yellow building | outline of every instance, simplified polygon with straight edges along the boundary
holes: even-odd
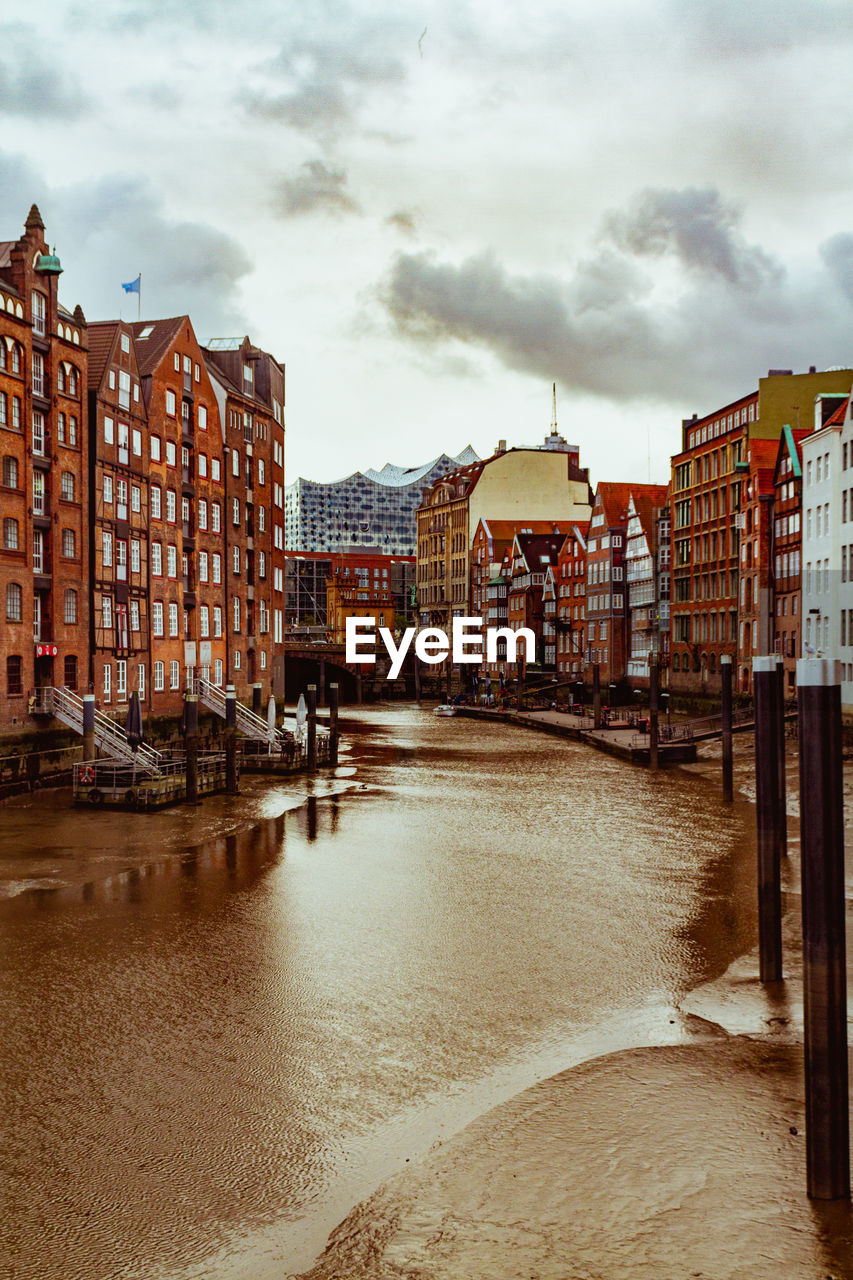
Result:
[[[503,441],[493,457],[464,467],[437,480],[425,493],[417,513],[418,525],[417,563],[419,611],[421,624],[447,627],[454,616],[469,616],[471,611],[470,551],[480,519],[510,521],[520,526],[526,521],[586,522],[590,519],[592,497],[587,470],[579,467],[579,451],[553,432],[542,448],[505,448]]]
[[[368,577],[354,576],[340,572],[326,578],[327,628],[329,642],[335,644],[345,644],[346,618],[353,617],[373,617],[376,628],[385,627],[393,632],[395,624],[395,606],[389,588],[372,584]]]

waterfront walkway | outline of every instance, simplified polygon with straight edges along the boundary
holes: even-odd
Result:
[[[634,725],[613,721],[606,727],[595,730],[591,716],[581,716],[558,710],[545,710],[519,711],[490,708],[460,706],[457,714],[477,719],[494,720],[585,742],[597,749],[636,764],[649,764],[649,734],[639,732]],[[696,758],[696,746],[694,740],[659,741],[659,763],[663,766],[693,762]]]

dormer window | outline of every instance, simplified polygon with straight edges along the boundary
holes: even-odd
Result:
[[[33,291],[32,296],[32,323],[34,332],[43,336],[46,332],[46,300],[44,295],[37,291]]]

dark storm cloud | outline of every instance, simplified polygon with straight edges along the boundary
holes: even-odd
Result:
[[[605,232],[619,248],[639,257],[659,257],[672,252],[684,266],[719,275],[733,285],[744,288],[754,288],[763,281],[779,276],[781,269],[760,247],[747,244],[739,230],[740,211],[732,204],[725,202],[715,189],[648,189],[640,193],[627,211],[611,214],[605,220]]]
[[[428,347],[450,341],[488,350],[508,368],[547,378],[558,377],[567,387],[627,402],[639,399],[679,399],[691,404],[723,398],[755,383],[768,367],[839,363],[847,357],[850,311],[841,308],[817,262],[803,278],[791,279],[762,249],[742,243],[734,213],[713,194],[689,192],[644,193],[626,214],[605,220],[612,237],[564,277],[511,275],[491,253],[471,257],[459,264],[441,262],[428,253],[400,254],[393,263],[380,295],[399,334]],[[843,235],[825,244],[821,255],[831,276],[853,299],[853,236]],[[664,285],[654,278],[654,261],[670,252],[676,276]]]
[[[113,318],[123,304],[128,315],[132,305],[121,292],[120,283],[143,273],[143,314],[164,316],[189,312],[201,338],[246,327],[235,297],[241,281],[253,264],[237,241],[204,222],[174,221],[163,212],[160,199],[144,178],[121,174],[54,189],[22,158],[0,154],[0,211],[3,239],[19,236],[31,202],[38,202],[50,244],[56,244],[65,269],[60,288],[66,305],[81,302],[88,319]]]
[[[347,175],[345,171],[327,166],[321,159],[304,162],[297,177],[282,179],[276,186],[274,204],[276,211],[289,217],[319,212],[336,215],[356,213],[360,208],[347,191]]]
[[[76,119],[87,111],[90,103],[76,75],[58,68],[53,58],[48,61],[40,55],[39,46],[45,37],[36,28],[20,24],[7,24],[0,27],[0,115],[44,119]]]

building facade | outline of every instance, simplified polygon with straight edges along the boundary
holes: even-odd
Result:
[[[629,501],[626,534],[625,568],[628,614],[628,651],[627,674],[632,682],[648,680],[650,659],[659,660],[661,653],[659,618],[659,554],[658,539],[661,527],[660,514],[667,506],[668,486],[647,486],[633,487]]]
[[[789,698],[796,695],[796,661],[801,655],[801,625],[802,475],[801,441],[810,433],[806,431],[794,431],[786,424],[780,439],[773,479],[773,531],[772,552],[774,579],[774,650],[783,660],[785,693]]]
[[[444,454],[418,467],[406,468],[387,463],[382,469],[355,473],[339,481],[324,484],[299,478],[285,489],[285,542],[288,550],[337,554],[346,548],[378,548],[383,555],[406,556],[415,554],[417,525],[415,514],[424,492],[439,476],[477,461],[477,456],[469,445],[456,459]]]
[[[88,679],[89,617],[87,585],[89,574],[89,517],[86,398],[87,380],[87,325],[80,307],[71,315],[58,301],[59,259],[49,251],[39,210],[32,205],[20,238],[0,243],[0,454],[2,458],[2,543],[0,547],[0,585],[5,611],[2,645],[4,696],[0,710],[0,727],[10,732],[35,727],[30,715],[37,687],[66,683],[78,690]]]

